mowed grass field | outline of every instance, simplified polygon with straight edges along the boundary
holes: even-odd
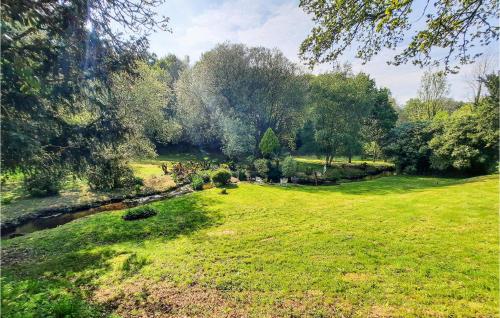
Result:
[[[219,189],[212,189],[152,204],[160,211],[155,217],[127,223],[120,218],[124,211],[103,212],[58,227],[2,242],[2,317],[62,317],[73,312],[73,317],[246,317],[499,317],[499,256],[498,175],[468,179],[453,179],[397,176],[325,187],[293,186],[285,187],[242,183],[222,195]]]

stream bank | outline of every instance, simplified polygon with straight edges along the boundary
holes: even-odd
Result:
[[[20,217],[10,222],[2,223],[1,230],[1,238],[10,238],[20,236],[40,230],[57,227],[58,226],[83,217],[101,212],[124,209],[156,201],[179,196],[193,191],[189,185],[181,185],[177,187],[163,192],[151,193],[145,195],[129,195],[119,196],[104,200],[79,205],[69,206],[58,208],[45,208],[29,214]]]

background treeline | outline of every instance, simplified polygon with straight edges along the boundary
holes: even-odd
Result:
[[[103,9],[89,10],[88,5],[100,6],[101,2],[72,2],[66,5],[56,1],[38,2],[8,1],[2,5],[2,159],[3,172],[23,172],[28,192],[44,194],[56,193],[62,180],[69,175],[85,178],[93,189],[104,190],[133,185],[136,181],[127,163],[131,158],[155,156],[158,148],[182,144],[222,153],[230,160],[250,164],[260,157],[273,157],[296,152],[323,156],[328,166],[335,157],[361,155],[373,160],[393,160],[400,171],[411,173],[447,172],[484,173],[494,170],[498,161],[498,74],[487,74],[477,79],[487,90],[471,103],[459,103],[446,98],[446,77],[440,73],[425,73],[418,98],[410,100],[402,110],[397,107],[388,89],[377,87],[375,81],[363,73],[354,74],[347,65],[321,75],[308,74],[285,57],[279,50],[224,43],[203,54],[198,62],[190,65],[188,60],[171,55],[160,58],[149,53],[145,39],[149,29],[166,22],[154,14],[155,0],[139,7],[132,1],[114,9],[123,11],[124,20],[112,21]],[[112,23],[135,30],[136,38],[124,39],[112,31]],[[267,155],[259,146],[266,131],[278,143]]]

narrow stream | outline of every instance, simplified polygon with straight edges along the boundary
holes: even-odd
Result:
[[[86,216],[95,214],[100,212],[124,209],[133,206],[122,202],[108,204],[95,208],[88,209],[76,212],[66,213],[60,213],[43,217],[39,217],[29,221],[9,231],[2,231],[1,235],[2,239],[10,238],[27,234],[40,230],[54,228],[58,226],[72,221]]]
[[[107,204],[94,208],[87,209],[75,212],[63,213],[59,213],[42,217],[38,217],[28,221],[10,230],[2,230],[1,235],[1,239],[7,239],[31,233],[36,231],[53,228],[83,217],[106,211],[120,210],[164,199],[171,198],[188,193],[193,191],[189,186],[183,186],[172,191],[133,199],[124,200],[120,202]]]

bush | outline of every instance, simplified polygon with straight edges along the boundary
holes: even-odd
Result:
[[[410,174],[419,174],[428,172],[430,169],[430,160],[432,151],[429,146],[429,141],[432,139],[433,133],[430,128],[430,124],[425,122],[412,122],[402,124],[391,130],[387,145],[384,150],[387,155],[394,161],[397,171]]]
[[[137,184],[141,185],[142,179],[135,177],[130,167],[124,162],[118,159],[113,159],[109,160],[104,160],[97,165],[93,166],[88,170],[88,175],[87,175],[89,187],[93,190],[103,190],[105,191],[119,188],[132,187]]]
[[[196,174],[191,177],[191,185],[194,190],[202,190],[204,183],[205,183],[203,179],[200,175]]]
[[[31,196],[38,197],[50,196],[58,194],[62,187],[62,182],[64,177],[64,173],[61,169],[53,167],[48,167],[50,168],[38,169],[34,171],[26,174],[24,180],[24,188]]]
[[[196,174],[202,178],[204,183],[209,183],[211,179],[209,172],[205,171],[201,171]]]
[[[142,206],[144,207],[140,207],[127,210],[125,214],[121,217],[125,220],[132,220],[143,219],[148,218],[157,214],[157,212],[153,207],[149,206]]]
[[[212,181],[217,185],[227,185],[231,177],[231,173],[229,170],[221,168],[220,168],[213,172],[212,177]]]
[[[282,174],[286,177],[292,177],[296,175],[297,171],[297,162],[293,157],[289,156],[282,161],[281,168]]]
[[[274,132],[271,128],[268,128],[262,137],[262,138],[259,144],[259,148],[261,152],[264,157],[269,158],[276,156],[279,152],[280,148],[280,146],[278,138]]]
[[[275,182],[279,182],[279,181],[282,176],[282,175],[281,171],[277,162],[270,164],[269,172],[267,174],[269,181]]]
[[[269,161],[266,159],[258,159],[254,161],[254,166],[256,171],[259,176],[263,178],[267,178],[268,177],[269,167]]]

